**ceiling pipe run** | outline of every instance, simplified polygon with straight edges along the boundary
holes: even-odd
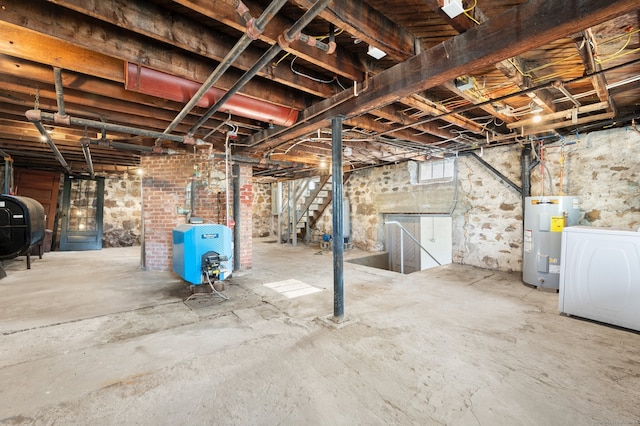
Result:
[[[38,130],[44,139],[50,147],[58,161],[67,172],[67,173],[71,174],[71,169],[70,167],[59,150],[40,120],[34,120],[30,119],[34,125]],[[40,111],[38,110],[31,110],[34,111]]]
[[[180,122],[187,116],[196,105],[207,93],[224,73],[249,45],[262,34],[266,25],[276,14],[286,2],[286,0],[275,0],[269,4],[260,17],[256,20],[251,16],[247,7],[240,1],[236,10],[246,21],[247,28],[246,32],[205,81],[187,103],[165,130],[164,133],[168,133],[175,129]],[[158,145],[159,139],[156,143]]]
[[[87,164],[89,174],[91,179],[95,179],[95,173],[93,165],[90,151],[89,146],[89,142],[90,144],[89,138],[81,138],[79,141],[80,144]]]
[[[57,67],[53,67],[54,75],[54,82],[55,88],[56,98],[58,109],[57,115],[59,116],[58,120],[66,120],[67,116],[65,109],[64,98],[63,94],[62,73],[62,69]]]
[[[63,124],[69,125],[69,117],[66,113],[65,109],[62,78],[62,69],[58,67],[53,67],[54,77],[54,83],[58,110],[54,115],[56,121]],[[95,178],[95,173],[89,146],[89,143],[83,143],[83,139],[81,137],[80,142],[83,153],[91,179]]]
[[[580,107],[581,103],[564,87],[564,83],[560,80],[557,80],[552,83],[552,86],[558,90],[568,98],[576,107]]]
[[[102,146],[110,147],[116,149],[130,151],[150,153],[163,154],[170,154],[168,155],[180,154],[180,152],[175,150],[160,147],[139,145],[115,141],[113,141],[106,139],[97,139],[81,138],[81,144],[83,139],[86,139],[88,143],[95,145]]]
[[[58,121],[56,115],[38,110],[30,110],[25,113],[28,120],[36,124],[38,122],[44,131],[41,122],[46,121],[61,124],[74,125],[116,132],[163,139],[193,145],[200,145],[207,144],[204,141],[187,136],[164,134],[160,132],[147,130],[126,126],[86,119],[73,117],[69,116],[65,123]]]
[[[237,91],[241,89],[244,85],[256,75],[261,69],[272,61],[278,53],[282,51],[284,47],[282,44],[288,43],[296,39],[303,28],[307,26],[320,12],[325,9],[330,0],[318,0],[311,8],[307,10],[303,16],[287,30],[284,34],[279,36],[278,43],[271,46],[253,66],[234,84],[232,88],[209,109],[193,127],[188,131],[191,136],[212,116],[224,106],[226,111],[225,102],[233,97]],[[278,124],[274,120],[272,124]],[[242,115],[234,113],[234,115]],[[288,125],[292,125],[294,121]]]
[[[125,63],[125,89],[149,95],[184,103],[189,101],[202,85],[198,82],[178,77],[146,67],[131,63]],[[222,106],[224,111],[236,116],[247,118],[282,126],[289,126],[296,122],[298,115],[298,110],[259,100],[240,94],[232,95]],[[212,86],[196,104],[200,107],[207,108],[213,105],[225,95],[225,91]]]

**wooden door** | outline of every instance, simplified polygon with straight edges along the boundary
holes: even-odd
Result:
[[[102,239],[104,192],[104,177],[91,178],[66,175],[64,180],[62,222],[60,244],[60,251],[98,250],[102,249]]]

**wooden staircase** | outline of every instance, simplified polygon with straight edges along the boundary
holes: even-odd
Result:
[[[282,188],[282,208],[279,215],[279,226],[281,242],[290,242],[295,245],[298,241],[304,241],[307,245],[311,239],[311,231],[332,200],[332,187],[331,176],[317,176],[288,182]]]

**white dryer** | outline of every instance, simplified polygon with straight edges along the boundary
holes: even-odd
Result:
[[[559,310],[564,313],[640,331],[640,232],[591,227],[575,226],[566,228],[562,231],[562,263],[559,287]]]

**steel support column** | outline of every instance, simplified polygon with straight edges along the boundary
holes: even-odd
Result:
[[[343,185],[342,131],[342,124],[345,116],[337,116],[332,119],[332,177],[333,211],[333,259],[334,281],[334,321],[339,321],[343,319],[344,315],[344,264],[343,266],[344,250]]]

